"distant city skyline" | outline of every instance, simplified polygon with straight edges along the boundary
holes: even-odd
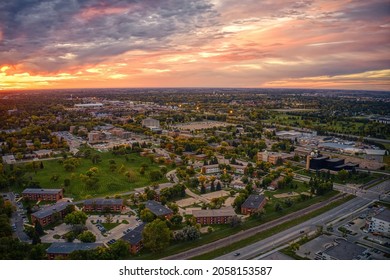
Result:
[[[353,89],[360,90],[390,90],[390,4],[387,0],[357,1],[351,0],[329,1],[306,0],[302,1],[257,0],[187,0],[142,0],[73,0],[0,1],[0,90],[19,89],[154,87],[228,87]]]

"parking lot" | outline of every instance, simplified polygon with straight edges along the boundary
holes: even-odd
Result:
[[[87,229],[94,233],[96,237],[96,242],[101,242],[106,243],[113,239],[116,240],[120,239],[124,235],[129,231],[137,226],[140,222],[135,219],[137,218],[133,216],[123,215],[116,215],[112,217],[112,222],[116,223],[118,221],[120,224],[114,228],[108,231],[105,230],[100,224],[105,222],[106,218],[102,215],[92,215],[88,217],[86,223]],[[123,221],[127,221],[129,223],[124,225]]]

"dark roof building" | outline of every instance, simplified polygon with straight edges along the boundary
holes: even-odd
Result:
[[[367,249],[367,248],[358,245],[341,239],[336,241],[338,244],[329,248],[322,252],[322,255],[323,259],[332,260],[348,260],[361,259]]]
[[[67,210],[67,206],[72,204],[66,202],[61,202],[44,208],[38,211],[31,214],[32,223],[34,224],[37,220],[42,226],[45,226],[58,220],[64,218],[68,211]]]
[[[158,217],[164,216],[165,218],[169,218],[173,215],[173,211],[172,210],[153,200],[149,200],[145,202],[145,207],[151,211],[152,213]]]
[[[107,210],[112,211],[121,211],[124,207],[124,200],[122,199],[89,199],[84,201],[84,211],[88,212],[91,211],[103,211]]]
[[[84,243],[64,242],[55,242],[50,245],[50,246],[46,251],[49,258],[49,259],[53,259],[57,256],[62,256],[66,257],[67,256],[71,253],[75,251],[82,250],[90,250],[95,249],[99,247],[104,245],[101,243]]]
[[[257,210],[261,209],[266,203],[266,199],[264,195],[256,195],[252,194],[254,195],[250,195],[241,206],[241,213],[245,215],[250,214]]]
[[[51,189],[31,188],[27,188],[22,192],[22,196],[31,200],[38,200],[53,201],[57,201],[63,198],[63,190],[61,189]]]
[[[138,252],[142,249],[142,233],[144,228],[146,224],[144,223],[142,223],[132,230],[123,236],[121,239],[128,242],[130,245],[130,250],[132,254],[136,254]]]

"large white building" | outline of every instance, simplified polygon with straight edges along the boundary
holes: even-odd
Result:
[[[381,212],[372,218],[369,228],[371,232],[382,234],[385,236],[390,237],[390,210],[386,209],[385,210]]]
[[[150,118],[147,118],[142,120],[142,126],[150,128],[160,128],[160,122],[158,120]]]

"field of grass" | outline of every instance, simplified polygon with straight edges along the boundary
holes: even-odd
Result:
[[[91,160],[82,158],[80,160],[80,165],[72,172],[65,171],[64,166],[58,160],[44,161],[44,169],[37,169],[37,173],[29,172],[24,175],[27,180],[35,181],[39,183],[42,188],[57,188],[64,187],[65,191],[64,195],[67,197],[72,197],[76,200],[92,197],[99,197],[112,196],[123,192],[127,192],[137,188],[150,185],[154,183],[160,183],[168,181],[165,177],[155,182],[151,180],[149,175],[151,171],[160,170],[160,165],[156,163],[152,163],[149,158],[139,156],[138,154],[131,154],[127,155],[127,159],[122,155],[114,155],[110,153],[99,153],[102,161],[94,165]],[[81,180],[80,174],[85,174],[91,167],[96,167],[98,171],[95,176],[99,180],[96,187],[87,187],[85,183]],[[110,171],[110,160],[114,160],[117,167],[115,171]],[[143,163],[148,166],[145,170],[145,174],[141,175],[139,171]],[[70,179],[70,186],[64,186],[64,179]],[[125,176],[126,170],[132,173],[131,179]],[[14,189],[14,191],[20,192],[24,189],[22,187],[19,189]],[[53,176],[58,177],[56,180],[53,180]],[[123,164],[122,172],[119,170]],[[171,169],[167,167],[168,171]]]

